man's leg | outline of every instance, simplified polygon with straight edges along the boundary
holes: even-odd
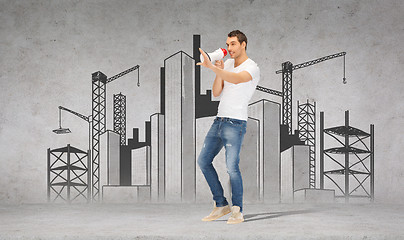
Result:
[[[243,205],[243,186],[241,173],[239,168],[239,164],[240,158],[239,156],[245,132],[246,132],[246,121],[236,120],[231,120],[226,122],[222,129],[223,130],[222,135],[223,143],[225,147],[226,151],[226,163],[227,171],[229,175],[230,179],[232,194],[232,210],[233,214],[229,219],[228,223],[238,223],[244,220],[242,215]]]
[[[223,125],[222,132],[223,145],[225,146],[226,152],[226,165],[228,174],[229,174],[232,191],[232,206],[239,206],[242,212],[243,189],[242,178],[241,173],[239,167],[239,163],[240,159],[239,156],[245,132],[246,132],[246,121],[236,120],[230,120]]]
[[[204,144],[198,159],[198,164],[209,186],[213,196],[213,200],[215,201],[216,207],[222,207],[228,205],[228,203],[224,195],[222,186],[220,182],[216,171],[212,163],[214,158],[220,151],[223,146],[222,140],[219,136],[220,122],[214,121],[205,139]]]
[[[198,159],[198,163],[211,190],[215,204],[213,211],[207,216],[201,219],[204,221],[212,221],[217,219],[231,212],[231,210],[225,197],[224,196],[223,189],[220,182],[216,171],[212,163],[214,158],[220,151],[223,146],[221,138],[219,136],[220,122],[215,121],[212,125],[205,139],[204,144]]]

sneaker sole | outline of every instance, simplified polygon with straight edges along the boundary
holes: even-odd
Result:
[[[238,224],[244,222],[244,219],[243,219],[239,221],[235,221],[229,222],[228,220],[227,224]]]

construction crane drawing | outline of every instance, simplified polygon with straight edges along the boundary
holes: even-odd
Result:
[[[282,123],[288,126],[288,130],[289,134],[292,134],[292,76],[293,70],[295,70],[307,67],[328,60],[343,56],[344,58],[343,79],[343,83],[346,84],[345,71],[345,59],[346,51],[338,53],[323,57],[313,60],[305,62],[300,64],[294,65],[289,61],[282,63],[282,70],[276,71],[276,75],[282,73],[282,94],[283,92],[282,101]]]
[[[277,96],[278,96],[282,97],[283,95],[283,93],[279,91],[271,89],[266,88],[258,85],[256,88],[256,90],[257,90],[270,94]]]
[[[89,134],[92,138],[89,138],[89,148],[91,149],[92,167],[91,165],[92,173],[91,186],[92,198],[93,201],[100,201],[100,196],[99,192],[100,188],[99,174],[100,168],[99,169],[100,148],[100,137],[106,130],[106,84],[111,82],[131,72],[139,69],[139,65],[137,65],[124,71],[109,78],[106,77],[106,75],[99,71],[92,74],[92,114],[88,117],[59,105],[59,114],[62,109],[73,114],[88,122],[89,124]],[[61,117],[59,116],[59,128],[52,131],[58,134],[71,133],[70,129],[61,127]],[[140,86],[139,74],[138,70],[138,81],[137,86]]]
[[[99,165],[100,143],[100,137],[106,130],[106,84],[107,84],[131,72],[139,69],[139,64],[133,67],[111,77],[107,79],[106,75],[99,71],[92,74],[92,125],[93,123],[92,132],[92,157],[92,201],[99,201],[100,197],[99,191],[100,189],[99,172],[100,170]],[[139,75],[139,70],[138,73],[138,86],[140,86]]]
[[[294,65],[289,61],[282,63],[282,70],[277,70],[276,74],[282,73],[282,92],[275,90],[266,88],[258,85],[256,88],[258,90],[273,95],[282,97],[282,124],[288,126],[288,133],[292,135],[292,122],[291,124],[292,118],[292,74],[293,70],[301,69],[324,61],[343,56],[344,57],[343,70],[343,83],[346,84],[345,69],[345,58],[346,52],[339,52],[341,53],[334,54],[309,61],[300,64]]]

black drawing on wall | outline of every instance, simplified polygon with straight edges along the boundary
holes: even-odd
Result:
[[[60,106],[58,107],[59,111],[59,127],[58,129],[54,129],[53,132],[57,134],[66,134],[71,133],[71,130],[68,128],[62,128],[62,110],[72,114],[87,122],[89,127],[88,126],[89,137],[88,141],[89,145],[88,145],[90,150],[91,146],[91,125],[92,121],[91,120],[91,116],[86,116],[82,114],[67,108],[62,106]]]
[[[121,93],[117,94],[114,94],[113,97],[113,131],[120,135],[120,141],[121,145],[125,145],[126,143],[126,96]]]
[[[61,127],[61,110],[64,110],[73,114],[88,122],[89,124],[89,149],[91,149],[91,154],[89,154],[91,158],[91,177],[89,182],[91,183],[91,199],[94,201],[100,201],[100,180],[99,182],[100,166],[99,162],[100,154],[100,136],[106,132],[106,84],[111,82],[131,72],[139,69],[139,65],[137,65],[109,78],[106,77],[106,75],[99,71],[92,74],[92,114],[88,117],[66,108],[59,106],[59,128],[52,131],[58,134],[71,133],[70,129]],[[138,73],[138,86],[140,86],[139,77],[139,70]]]
[[[99,71],[92,74],[92,142],[91,146],[92,158],[92,197],[93,201],[100,201],[100,138],[101,134],[106,133],[106,88],[107,84],[131,72],[139,69],[139,64],[133,67],[113,76],[108,79],[106,75]],[[140,85],[139,76],[139,70],[138,73],[138,86]]]
[[[68,143],[67,147],[64,147],[56,149],[48,149],[47,174],[48,174],[47,185],[48,201],[54,202],[59,199],[63,200],[69,203],[84,199],[88,202],[90,201],[91,187],[90,160],[90,151],[84,151],[69,145]],[[71,129],[62,127],[62,110],[72,114],[87,122],[89,125],[88,129],[89,133],[88,144],[88,149],[90,149],[91,144],[91,123],[90,116],[86,116],[65,107],[59,105],[59,128],[53,130],[54,133],[59,134],[66,134],[71,133]],[[78,194],[72,197],[72,191]],[[86,190],[86,195],[83,194]],[[85,158],[87,161],[83,162]]]
[[[345,71],[345,58],[346,52],[341,52],[334,54],[330,55],[316,59],[305,62],[300,64],[294,65],[289,61],[282,63],[282,69],[277,71],[276,70],[276,75],[282,73],[282,124],[281,144],[282,151],[287,149],[294,145],[298,145],[305,144],[299,139],[299,134],[296,130],[294,135],[292,133],[292,100],[293,102],[292,93],[292,79],[293,71],[299,69],[311,66],[318,63],[322,62],[342,56],[344,59],[344,70],[343,83],[346,84]]]
[[[60,199],[69,203],[76,202],[90,202],[90,176],[91,178],[90,169],[90,153],[71,146],[69,144],[65,147],[54,149],[48,149],[47,154],[47,196],[49,202],[54,202],[59,199]]]
[[[370,124],[370,132],[366,132],[357,128],[353,127],[349,125],[349,111],[345,111],[345,125],[328,128],[324,128],[324,112],[320,112],[320,188],[324,190],[325,177],[336,187],[339,194],[336,194],[335,198],[343,198],[348,203],[350,199],[357,198],[368,198],[374,202],[374,125]],[[331,137],[337,145],[333,147],[325,149],[324,142],[325,136]],[[334,163],[331,168],[330,166],[326,171],[324,165],[325,161]]]
[[[316,103],[310,103],[307,99],[307,102],[300,104],[299,101],[297,102],[298,110],[297,117],[298,115],[298,127],[299,139],[305,143],[303,144],[309,146],[309,152],[310,156],[309,163],[309,174],[310,188],[315,188],[316,186],[316,127]]]
[[[92,74],[92,115],[87,117],[60,106],[59,111],[65,110],[89,122],[89,144],[91,164],[91,177],[88,182],[91,187],[91,201],[109,200],[115,195],[124,194],[132,196],[137,201],[181,201],[192,202],[196,200],[197,170],[196,162],[197,154],[197,126],[217,114],[218,101],[212,100],[211,89],[201,94],[201,68],[195,64],[199,62],[201,42],[200,35],[193,35],[193,57],[181,50],[164,59],[164,66],[160,68],[160,112],[152,114],[149,120],[145,122],[145,142],[139,141],[139,128],[132,128],[132,138],[126,137],[126,128],[131,124],[126,122],[126,96],[121,93],[113,95],[113,130],[106,130],[106,85],[124,75],[139,69],[138,65],[110,78],[98,71]],[[286,202],[299,196],[304,192],[303,198],[309,194],[334,200],[334,190],[316,186],[316,122],[316,103],[297,103],[298,128],[292,135],[292,74],[294,70],[310,66],[324,61],[343,56],[345,64],[345,51],[296,65],[286,61],[282,65],[282,70],[276,71],[276,74],[282,73],[283,90],[279,91],[257,85],[257,90],[282,98],[281,104],[264,99],[250,104],[249,131],[248,140],[243,147],[249,149],[255,161],[253,166],[245,166],[247,179],[257,179],[247,184],[246,197],[258,201]],[[296,167],[303,169],[301,179],[293,175]],[[60,120],[56,133],[65,133],[71,130],[62,128]],[[368,174],[373,180],[373,170]],[[343,83],[345,83],[345,65]],[[362,187],[366,179],[360,182]],[[369,195],[373,201],[373,193]]]

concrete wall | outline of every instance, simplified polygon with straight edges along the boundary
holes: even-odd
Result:
[[[326,127],[343,125],[344,110],[350,110],[351,125],[367,131],[370,123],[375,124],[375,186],[376,202],[401,202],[404,197],[403,181],[404,165],[399,157],[404,146],[404,139],[401,134],[404,123],[403,109],[404,85],[402,80],[404,59],[403,27],[404,17],[404,2],[400,0],[308,1],[240,1],[71,1],[14,1],[0,0],[0,107],[1,111],[0,120],[0,203],[33,203],[46,201],[46,149],[64,146],[69,143],[81,149],[88,149],[88,123],[68,113],[63,113],[62,125],[71,129],[73,133],[66,135],[55,135],[50,131],[58,127],[58,115],[57,106],[62,105],[88,116],[91,112],[91,73],[101,71],[110,77],[137,64],[141,65],[139,88],[136,74],[131,73],[107,85],[107,129],[112,129],[112,94],[121,92],[127,96],[127,129],[142,127],[151,114],[159,112],[160,70],[164,59],[178,51],[192,52],[192,34],[201,34],[203,49],[212,50],[225,46],[226,34],[234,29],[241,29],[248,37],[248,55],[261,66],[261,86],[281,90],[281,76],[274,73],[286,60],[296,64],[346,50],[346,70],[347,84],[342,84],[342,57],[294,71],[293,76],[293,90],[294,110],[297,100],[317,101],[318,111],[326,111]],[[211,87],[214,75],[202,68],[202,93]],[[264,98],[279,102],[279,97],[257,92],[252,101]],[[296,115],[293,109],[294,128]]]

